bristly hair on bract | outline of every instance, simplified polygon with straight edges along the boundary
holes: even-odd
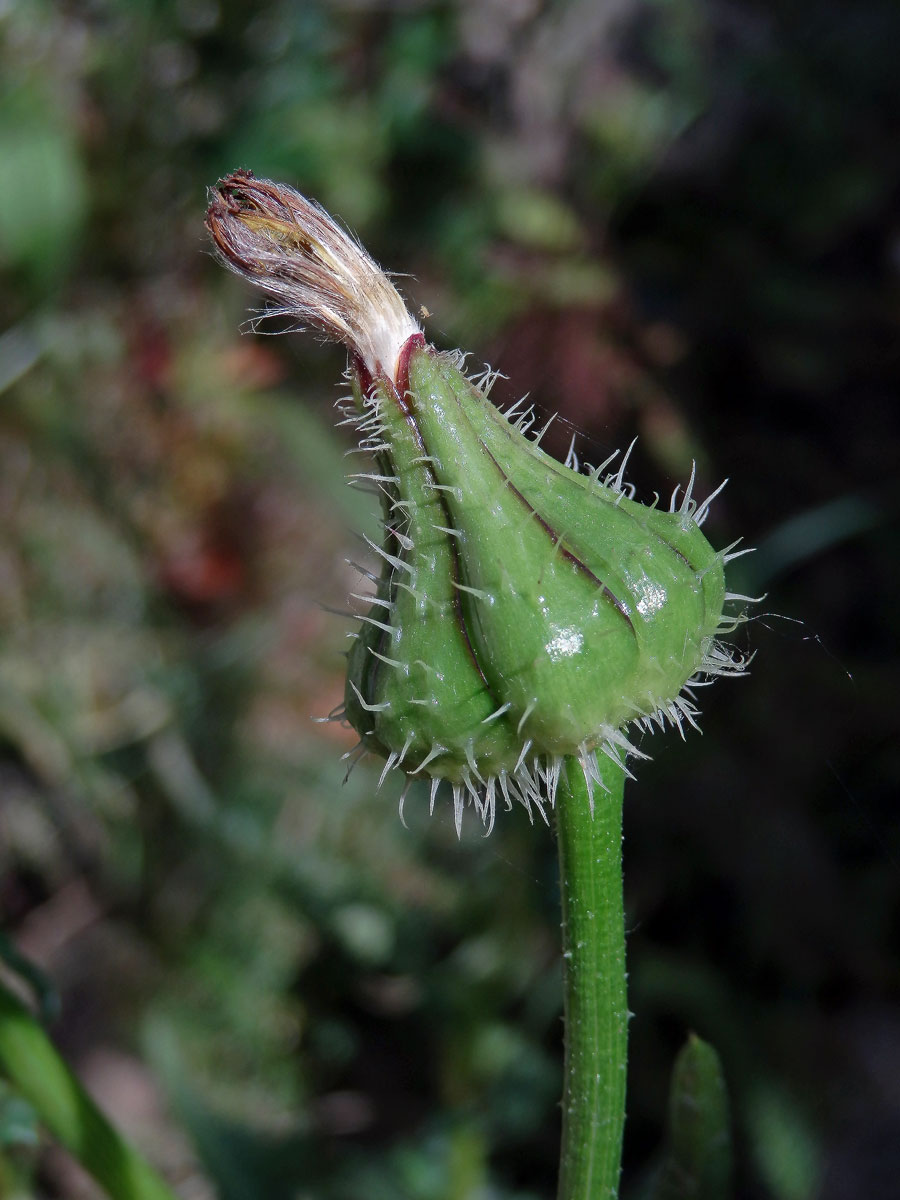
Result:
[[[746,619],[744,606],[755,599],[725,590],[721,575],[727,562],[751,551],[732,545],[716,553],[698,532],[724,483],[700,503],[694,495],[695,474],[672,494],[667,511],[634,503],[634,488],[624,478],[630,448],[613,470],[616,453],[596,467],[580,463],[572,447],[563,465],[542,452],[533,409],[520,402],[502,413],[487,399],[497,373],[465,376],[463,353],[439,353],[430,348],[387,275],[324,210],[289,187],[239,171],[212,188],[207,223],[223,263],[276,299],[277,309],[349,348],[349,393],[338,402],[343,424],[352,426],[375,469],[356,473],[349,481],[379,494],[384,517],[384,540],[367,544],[381,562],[380,574],[351,561],[374,588],[351,596],[370,605],[350,650],[346,700],[324,719],[352,725],[361,741],[345,755],[349,772],[367,752],[385,758],[378,787],[396,770],[405,776],[399,811],[414,780],[430,779],[430,809],[443,781],[451,788],[457,832],[468,803],[491,831],[498,802],[547,818],[566,757],[578,758],[591,795],[605,788],[596,755],[602,752],[630,777],[626,757],[647,758],[625,732],[697,726],[696,690],[720,675],[742,675],[750,659],[720,640]],[[509,548],[510,559],[529,536],[537,547],[538,578],[582,589],[598,645],[634,659],[632,695],[605,677],[607,650],[583,666],[581,629],[550,623],[539,647],[543,666],[533,676],[554,681],[550,703],[538,688],[517,695],[512,680],[529,675],[520,662],[507,672],[485,638],[496,610],[510,605],[510,624],[523,626],[529,585],[508,587],[498,546]],[[682,587],[704,621],[666,663],[648,634],[673,587]],[[617,575],[584,528],[562,527],[563,494],[586,510],[585,526],[613,522],[631,557]],[[475,500],[480,469],[496,470],[499,488],[480,509]],[[568,693],[584,693],[587,680],[597,701],[572,703]],[[465,429],[450,437],[448,414]],[[473,451],[463,462],[454,461],[465,442]],[[504,453],[521,474],[510,478]],[[521,535],[497,543],[505,528]],[[446,683],[453,671],[461,673],[455,689]]]

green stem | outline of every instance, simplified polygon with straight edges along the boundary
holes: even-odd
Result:
[[[17,1092],[32,1105],[44,1125],[102,1186],[114,1200],[175,1200],[174,1193],[112,1126],[63,1061],[38,1023],[12,993],[0,984],[0,1070]]]
[[[579,763],[569,758],[562,773],[556,799],[556,818],[559,856],[565,986],[565,1078],[558,1200],[615,1200],[618,1194],[625,1107],[628,1017],[626,987],[622,865],[622,813],[624,772],[612,762],[602,761],[600,768],[607,792],[594,785],[593,812],[591,816],[590,794]]]

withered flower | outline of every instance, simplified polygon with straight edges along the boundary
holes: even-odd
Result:
[[[372,377],[382,374],[395,381],[399,352],[410,337],[421,332],[388,277],[359,244],[322,208],[287,185],[255,177],[251,172],[239,169],[221,180],[210,192],[206,223],[223,264],[279,301],[266,315],[288,315],[320,331],[328,340],[340,341],[361,358]]]

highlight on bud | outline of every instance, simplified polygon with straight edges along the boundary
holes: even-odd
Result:
[[[206,224],[223,264],[279,301],[265,315],[286,315],[298,318],[301,326],[312,326],[330,340],[342,342],[363,361],[369,372],[394,378],[399,354],[407,339],[420,331],[391,282],[357,242],[335,222],[326,211],[287,185],[256,178],[250,171],[237,170],[210,189]]]
[[[432,808],[442,780],[452,791],[457,830],[467,803],[492,827],[498,800],[510,808],[517,801],[546,819],[566,757],[579,759],[591,792],[604,786],[595,755],[604,753],[629,774],[626,757],[647,758],[625,732],[698,725],[695,689],[721,674],[740,675],[747,660],[719,640],[744,618],[725,607],[750,600],[725,590],[724,565],[743,551],[713,549],[700,530],[714,495],[698,503],[691,482],[673,494],[667,511],[639,504],[624,477],[626,461],[581,466],[572,452],[564,465],[540,450],[532,409],[501,412],[488,400],[492,374],[467,378],[463,355],[440,353],[426,343],[389,280],[322,210],[290,189],[238,172],[215,188],[207,222],[226,264],[280,298],[286,310],[351,348],[350,393],[338,404],[375,466],[350,478],[380,494],[384,523],[382,544],[369,543],[381,570],[357,567],[373,589],[353,596],[368,605],[349,652],[345,702],[326,719],[349,723],[360,736],[348,768],[369,751],[385,759],[379,786],[394,769],[406,776],[400,806],[413,779],[430,779]]]

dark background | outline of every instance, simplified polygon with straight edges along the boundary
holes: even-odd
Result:
[[[511,0],[385,5],[171,0],[74,4],[9,0],[0,22],[0,922],[61,994],[56,1041],[115,1118],[189,1197],[459,1200],[553,1195],[562,1067],[555,852],[550,832],[513,811],[485,841],[472,817],[457,844],[447,804],[429,821],[424,796],[412,793],[402,827],[393,784],[376,796],[377,764],[362,764],[342,788],[344,733],[311,722],[340,700],[346,623],[321,607],[342,605],[355,576],[345,564],[374,515],[343,483],[345,442],[331,426],[342,354],[307,337],[240,337],[239,326],[258,299],[210,259],[202,224],[206,187],[238,165],[295,184],[341,216],[392,270],[439,347],[461,346],[505,373],[493,395],[504,402],[529,390],[540,411],[561,413],[556,443],[596,462],[639,435],[632,474],[642,496],[669,492],[697,460],[701,489],[731,478],[705,529],[714,543],[758,546],[731,571],[734,590],[766,595],[738,637],[755,656],[749,677],[705,692],[704,735],[657,737],[626,796],[625,867],[632,1027],[624,1197],[641,1197],[660,1150],[671,1061],[691,1029],[719,1048],[732,1096],[740,1197],[770,1200],[887,1200],[900,1194],[900,851],[897,689],[900,330],[900,9],[891,1]],[[0,1174],[36,1197],[93,1197],[91,1186],[0,1089]]]

